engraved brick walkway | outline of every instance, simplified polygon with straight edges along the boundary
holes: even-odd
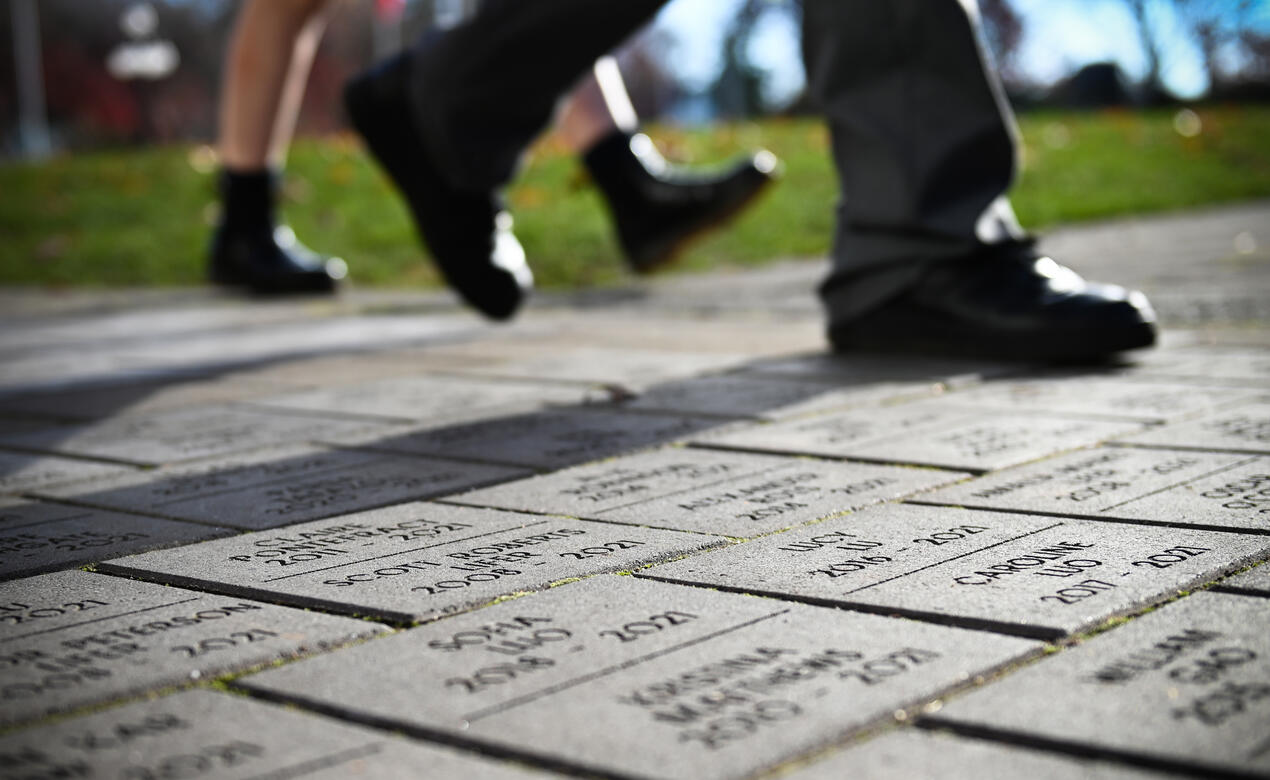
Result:
[[[1150,294],[1167,329],[1162,347],[1098,369],[824,355],[813,289],[822,266],[796,261],[747,272],[671,277],[577,295],[546,294],[512,327],[487,326],[455,307],[446,294],[349,291],[334,301],[246,302],[205,290],[78,293],[0,291],[0,718],[0,777],[836,778],[841,777],[1270,777],[1270,563],[1270,479],[1270,202],[1060,230],[1044,246],[1088,276],[1131,284]]]

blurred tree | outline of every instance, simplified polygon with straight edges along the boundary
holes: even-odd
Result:
[[[1018,66],[1018,55],[1025,31],[1023,20],[1014,8],[1009,0],[980,0],[979,4],[987,47],[1003,82],[1009,87],[1017,86],[1026,81]]]
[[[1204,69],[1210,84],[1215,89],[1221,78],[1221,70],[1217,61],[1217,56],[1223,34],[1219,19],[1213,14],[1221,4],[1210,0],[1173,0],[1179,15],[1188,26],[1200,50]]]
[[[782,111],[798,112],[806,108],[807,102],[790,93],[788,84],[781,84],[770,63],[756,62],[754,47],[756,40],[770,41],[770,34],[781,35],[781,26],[793,31],[795,41],[802,17],[802,0],[738,0],[734,14],[726,29],[721,46],[721,71],[710,92],[719,116],[742,117]]]
[[[1215,87],[1214,97],[1224,100],[1241,100],[1270,102],[1270,33],[1247,28],[1239,31],[1238,38],[1243,65],[1235,74],[1226,76]]]
[[[1225,95],[1236,82],[1243,93],[1247,93],[1246,87],[1257,80],[1257,47],[1265,35],[1253,26],[1254,12],[1265,0],[1170,0],[1177,18],[1190,34],[1199,50],[1203,67],[1210,83],[1211,94],[1218,96]],[[1125,6],[1135,24],[1140,46],[1146,61],[1146,69],[1142,80],[1143,98],[1148,103],[1164,102],[1171,99],[1162,79],[1163,71],[1182,53],[1163,36],[1164,28],[1158,15],[1166,3],[1147,0],[1125,0]]]
[[[1142,80],[1143,99],[1149,104],[1165,102],[1168,94],[1164,87],[1161,77],[1162,47],[1154,32],[1152,16],[1148,9],[1147,0],[1126,0],[1126,4],[1136,26],[1140,45],[1146,61],[1146,70]]]
[[[1266,36],[1251,28],[1251,14],[1257,4],[1254,0],[1172,0],[1179,18],[1194,40],[1201,53],[1203,67],[1210,85],[1210,94],[1219,95],[1226,91],[1232,82],[1266,77],[1257,75],[1257,51],[1259,44],[1264,45]],[[1236,57],[1223,57],[1223,53],[1241,50]],[[1241,63],[1244,67],[1229,68],[1231,61]]]
[[[762,75],[750,60],[748,47],[760,17],[771,4],[771,0],[742,0],[738,9],[727,29],[722,42],[722,70],[712,89],[717,114],[723,117],[740,117],[753,116],[761,112],[761,91]]]
[[[1249,57],[1249,63],[1246,69],[1249,79],[1253,80],[1264,81],[1270,80],[1270,34],[1261,33],[1251,30],[1243,30],[1240,36],[1240,40]]]

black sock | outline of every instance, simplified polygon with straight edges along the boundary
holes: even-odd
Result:
[[[594,183],[604,194],[612,210],[634,212],[645,206],[646,195],[642,187],[649,184],[651,179],[649,172],[631,148],[632,136],[619,131],[608,134],[585,152],[582,159]]]
[[[275,206],[278,183],[278,175],[269,169],[249,171],[235,171],[225,168],[221,174],[219,183],[222,203],[221,225],[223,230],[230,232],[265,232],[271,234],[275,225]]]

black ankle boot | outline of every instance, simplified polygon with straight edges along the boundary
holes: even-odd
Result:
[[[676,169],[659,154],[649,138],[641,133],[631,136],[616,131],[600,141],[585,154],[583,160],[593,179],[605,196],[617,229],[620,244],[632,269],[640,273],[651,272],[671,261],[680,249],[695,236],[722,223],[745,207],[774,177],[778,161],[769,151],[758,152],[721,173],[706,174]]]
[[[216,284],[245,288],[255,294],[328,293],[335,291],[338,282],[346,273],[345,263],[337,258],[326,258],[308,249],[298,242],[290,228],[275,224],[277,177],[269,171],[238,172],[224,171],[221,177],[222,216],[213,236],[210,253],[209,279]]]

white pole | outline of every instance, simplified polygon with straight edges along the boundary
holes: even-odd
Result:
[[[11,0],[14,51],[19,110],[19,140],[22,154],[31,160],[48,156],[52,149],[47,121],[42,71],[39,26],[35,0]]]

